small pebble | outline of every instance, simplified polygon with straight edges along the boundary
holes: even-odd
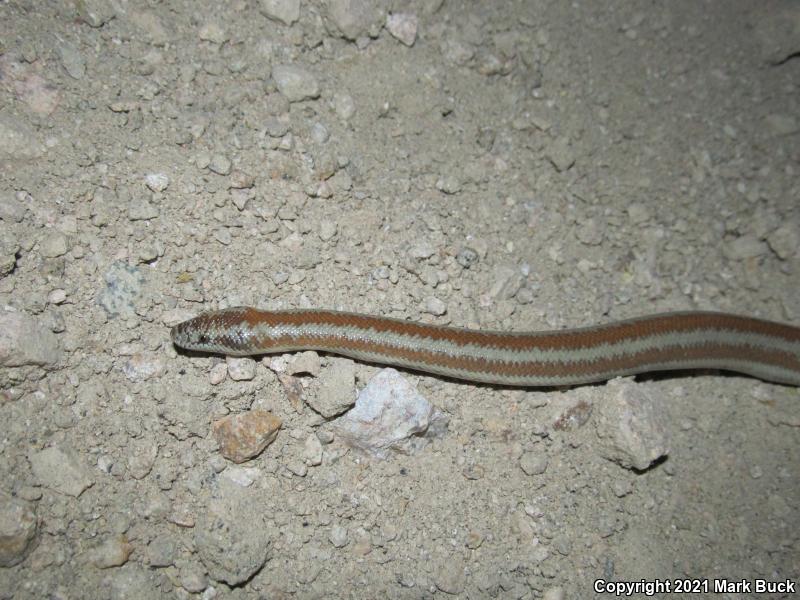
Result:
[[[386,27],[390,34],[406,46],[412,46],[416,39],[418,24],[418,20],[416,15],[411,13],[395,13],[387,16]]]
[[[330,136],[328,129],[322,124],[317,122],[312,125],[310,133],[311,137],[316,143],[321,144],[326,143]]]
[[[158,192],[163,192],[168,188],[170,181],[168,175],[161,173],[153,173],[145,175],[145,184],[151,191]]]
[[[41,485],[66,495],[76,497],[93,484],[94,482],[87,468],[79,457],[78,453],[66,446],[54,446],[37,451],[29,457],[33,473]]]
[[[48,304],[63,304],[67,297],[67,292],[59,288],[50,292],[47,296],[47,300]]]
[[[166,535],[161,535],[152,540],[148,545],[146,554],[151,567],[166,567],[172,565],[175,559],[177,547],[176,541],[173,537]]]
[[[211,385],[218,385],[222,383],[226,379],[228,371],[228,364],[221,362],[214,365],[211,369],[209,376],[209,381]]]
[[[354,99],[349,94],[335,93],[332,100],[333,108],[338,117],[344,121],[348,121],[354,116],[356,109]]]
[[[22,562],[34,548],[38,527],[36,514],[34,510],[34,505],[4,493],[0,491],[0,567],[11,567]]]
[[[777,228],[767,236],[767,242],[770,247],[781,260],[787,260],[800,254],[800,226],[787,222]]]
[[[319,375],[321,368],[320,356],[314,351],[305,351],[294,355],[287,366],[287,373],[291,375],[297,375],[301,374],[316,377]]]
[[[447,313],[447,305],[441,300],[435,297],[430,297],[426,299],[424,307],[424,312],[437,316],[441,316]]]
[[[474,264],[478,261],[478,253],[473,249],[469,247],[465,247],[460,250],[456,256],[456,262],[461,266],[466,269],[468,269]]]
[[[558,172],[562,172],[567,170],[573,166],[576,160],[569,139],[562,136],[552,142],[546,150],[546,157],[551,162]]]
[[[255,377],[256,361],[248,357],[226,357],[227,367],[227,371],[231,379],[235,381],[252,381]]]
[[[281,420],[271,413],[261,410],[254,410],[243,413],[228,416],[216,421],[212,425],[212,432],[223,456],[236,463],[241,463],[259,454],[274,441],[281,426]]]
[[[754,234],[746,234],[726,242],[722,246],[723,255],[730,260],[739,261],[758,257],[762,256],[768,252],[768,246]]]
[[[210,22],[202,26],[199,31],[199,38],[204,41],[208,41],[220,45],[224,43],[229,39],[228,35],[218,23]]]
[[[272,69],[272,76],[279,91],[291,102],[296,102],[319,97],[320,93],[320,87],[316,78],[308,71],[302,68],[290,65],[275,65]]]
[[[179,573],[181,585],[185,590],[191,593],[199,593],[204,591],[208,586],[208,581],[203,568],[199,565],[193,563],[181,567]]]
[[[337,231],[337,225],[335,222],[328,220],[323,220],[320,224],[320,228],[319,235],[320,239],[324,241],[329,241],[336,235]]]
[[[443,561],[436,566],[434,578],[436,587],[443,592],[454,595],[460,594],[464,589],[466,582],[466,576],[463,562],[461,560],[454,558],[455,559]]]
[[[564,600],[566,596],[565,590],[559,586],[549,588],[544,592],[542,596],[543,600]]]
[[[65,255],[68,249],[67,238],[62,232],[49,230],[40,242],[39,246],[42,256],[49,258],[54,258]]]
[[[308,472],[308,468],[306,464],[295,459],[290,459],[286,464],[286,468],[293,474],[299,477],[305,477]]]
[[[257,469],[238,466],[228,466],[223,472],[221,476],[241,487],[245,488],[249,487],[253,484],[260,474]]]
[[[287,26],[291,25],[299,19],[300,13],[300,0],[260,0],[260,12],[266,17],[272,20],[277,21]]]
[[[315,434],[311,434],[306,439],[304,446],[304,452],[303,454],[306,464],[310,466],[317,466],[322,463],[323,451],[322,443]]]
[[[127,216],[130,221],[142,221],[154,219],[160,215],[158,207],[149,201],[139,198],[135,198],[129,202]]]
[[[109,537],[87,552],[87,562],[97,568],[104,569],[121,566],[127,562],[130,555],[133,550],[133,546],[129,543],[124,535]]]
[[[793,134],[800,130],[800,123],[794,115],[786,114],[772,114],[765,117],[765,123],[768,131],[774,136],[785,136]]]
[[[216,154],[212,156],[207,168],[217,174],[226,176],[230,174],[232,165],[230,159],[223,155],[219,154]]]
[[[329,536],[329,540],[333,546],[337,548],[341,548],[345,546],[348,542],[348,534],[347,530],[343,527],[337,524],[332,527]]]
[[[437,180],[436,187],[439,191],[450,195],[458,193],[462,188],[462,184],[459,178],[454,175],[447,175]]]

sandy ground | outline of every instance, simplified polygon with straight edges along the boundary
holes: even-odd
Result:
[[[291,369],[295,357],[238,363],[177,352],[168,339],[170,326],[205,309],[241,304],[270,308],[325,307],[472,327],[521,330],[570,327],[666,310],[715,308],[800,324],[800,5],[740,0],[645,2],[474,1],[311,2],[236,0],[216,2],[75,1],[0,4],[0,359],[0,598],[583,598],[596,596],[594,581],[697,580],[694,597],[747,598],[756,590],[713,594],[714,580],[796,582],[800,571],[800,394],[797,389],[721,373],[673,374],[563,390],[510,390],[401,373],[450,420],[446,429],[414,453],[371,459],[341,444],[313,403],[322,390],[347,406],[381,367],[326,357],[304,357],[316,366]],[[273,444],[240,466],[221,454],[212,423],[255,409],[268,410],[284,422]],[[648,426],[620,448],[625,410]],[[653,464],[641,470],[625,466],[625,451]]]

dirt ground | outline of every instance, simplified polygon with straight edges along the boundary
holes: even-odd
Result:
[[[448,419],[447,428],[411,452],[374,459],[345,446],[313,403],[323,392],[346,406],[382,367],[325,356],[238,362],[176,351],[169,327],[203,310],[243,304],[273,309],[315,306],[476,328],[526,330],[572,327],[668,310],[716,309],[800,324],[800,3],[746,0],[594,1],[297,0],[9,2],[0,9],[0,599],[165,598],[614,598],[595,589],[595,582],[695,580],[694,598],[792,597],[787,588],[760,595],[744,587],[713,592],[720,579],[796,583],[800,574],[800,390],[722,372],[663,374],[562,390],[514,390],[401,372]],[[212,423],[254,409],[268,410],[284,422],[275,441],[257,456],[238,465],[222,456]]]

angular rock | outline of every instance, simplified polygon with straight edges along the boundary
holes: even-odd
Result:
[[[343,37],[353,41],[360,37],[370,35],[374,30],[376,34],[384,20],[386,12],[384,0],[327,0],[327,16],[333,29]]]
[[[68,447],[54,446],[39,451],[29,456],[33,472],[36,477],[42,485],[57,492],[71,496],[78,497],[84,490],[93,485],[94,481],[75,451]]]
[[[256,409],[245,413],[227,416],[213,423],[212,432],[224,457],[236,463],[242,463],[259,454],[270,444],[275,440],[282,423],[278,417],[266,411]]]
[[[35,365],[47,366],[56,364],[60,360],[61,354],[56,336],[32,317],[24,313],[16,312],[0,312],[0,366],[9,367]]]
[[[746,234],[726,242],[722,247],[723,255],[730,260],[739,261],[764,255],[768,252],[768,248],[766,244],[753,234]]]
[[[643,386],[636,384],[629,380],[615,379],[606,384],[607,396],[596,403],[596,432],[600,440],[601,453],[604,457],[617,463],[624,467],[639,470],[647,469],[652,463],[669,454],[669,430],[667,416],[663,408],[663,398],[656,397]]]
[[[0,492],[0,567],[10,567],[21,563],[33,549],[38,527],[36,515],[32,505],[24,501]]]
[[[124,535],[114,535],[103,540],[87,552],[86,558],[88,563],[100,569],[104,569],[121,566],[126,563],[133,550],[133,546],[128,541]]]
[[[21,119],[17,118],[10,114],[0,114],[0,160],[16,160],[25,161],[41,157],[45,151],[44,147],[38,140],[35,131]]]
[[[338,358],[332,358],[330,367],[322,371],[319,378],[319,386],[314,394],[310,394],[305,400],[312,409],[326,418],[330,418],[341,414],[353,405],[355,394],[355,366],[352,361]]]
[[[300,0],[260,0],[260,11],[263,15],[272,20],[277,21],[285,25],[290,26],[299,19],[300,13]]]
[[[760,46],[759,59],[774,65],[779,64],[800,52],[800,7],[797,2],[790,0],[772,3],[768,11],[754,11],[752,26],[753,36]]]
[[[47,258],[54,258],[65,255],[68,249],[67,244],[67,238],[63,233],[56,231],[49,231],[39,243],[40,253]]]
[[[418,26],[418,20],[416,15],[411,13],[394,13],[387,16],[386,26],[390,34],[405,45],[410,47],[415,43]]]
[[[195,529],[195,543],[197,552],[210,577],[234,586],[244,583],[262,568],[269,556],[274,533],[265,519],[262,491],[243,488],[231,482],[220,480],[206,511],[201,514]]]
[[[771,248],[780,259],[787,260],[796,255],[800,254],[800,227],[790,223],[785,223],[768,235],[767,242]]]
[[[127,318],[135,316],[135,305],[141,294],[144,281],[144,276],[138,268],[131,266],[122,261],[118,261],[111,264],[104,274],[106,286],[100,293],[98,297],[98,302],[111,317],[122,316]]]
[[[320,93],[320,87],[316,78],[308,71],[299,67],[288,65],[275,65],[272,69],[272,76],[279,91],[291,102],[296,102],[308,99],[313,99],[319,97]]]
[[[447,417],[433,406],[396,370],[387,367],[374,376],[359,395],[354,408],[342,417],[333,422],[333,426],[340,438],[350,445],[378,458],[386,458],[390,449],[410,453],[425,447],[428,441],[421,436],[435,437],[442,434],[447,424]]]
[[[525,452],[520,458],[520,467],[526,474],[530,476],[543,474],[546,470],[548,465],[548,459],[542,452]]]

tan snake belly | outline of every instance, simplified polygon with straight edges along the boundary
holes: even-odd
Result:
[[[401,367],[463,380],[513,386],[560,386],[607,380],[614,377],[653,371],[696,369],[720,369],[742,373],[768,381],[800,386],[800,327],[726,313],[704,312],[680,312],[659,314],[576,329],[535,332],[482,331],[425,324],[382,317],[325,310],[266,311],[248,307],[238,307],[205,313],[175,326],[171,333],[174,344],[184,349],[238,356],[305,350],[324,351],[369,362]]]

